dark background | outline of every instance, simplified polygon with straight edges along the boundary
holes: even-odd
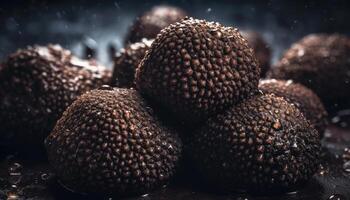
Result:
[[[205,1],[195,0],[145,1],[127,0],[115,1],[107,0],[101,1],[79,0],[13,0],[7,1],[1,0],[0,5],[0,60],[4,59],[5,56],[19,48],[35,44],[58,43],[72,50],[76,55],[82,56],[82,42],[92,39],[97,42],[97,57],[102,63],[109,64],[107,52],[107,46],[111,43],[121,49],[123,39],[130,25],[136,16],[155,5],[161,4],[176,5],[188,11],[191,16],[220,22],[226,25],[235,26],[241,29],[255,30],[261,33],[273,49],[273,61],[277,60],[283,52],[292,43],[301,37],[309,33],[321,32],[350,34],[350,27],[348,22],[350,18],[349,3],[344,0],[285,1],[277,0],[259,0],[255,1],[249,0],[225,0]]]

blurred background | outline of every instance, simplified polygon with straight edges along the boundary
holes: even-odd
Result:
[[[123,0],[116,1],[108,0],[97,1],[83,0],[13,0],[0,2],[0,59],[19,48],[35,44],[58,43],[74,52],[77,56],[82,56],[86,45],[96,48],[96,57],[100,62],[110,66],[108,54],[108,48],[112,46],[118,49],[123,48],[123,40],[131,24],[136,17],[153,6],[161,4],[179,6],[195,17],[219,22],[223,24],[237,27],[241,30],[252,30],[261,33],[273,51],[272,58],[273,64],[290,44],[309,33],[321,32],[350,34],[350,27],[347,20],[350,18],[349,3],[345,0],[284,1],[280,0],[218,0],[214,1],[188,0],[151,1]]]

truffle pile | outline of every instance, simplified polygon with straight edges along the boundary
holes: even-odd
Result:
[[[25,141],[30,138],[41,144],[44,136],[51,132],[45,141],[48,158],[62,185],[75,192],[101,195],[130,196],[144,194],[167,185],[175,174],[184,150],[190,162],[203,179],[220,190],[229,191],[240,189],[261,192],[294,190],[309,180],[318,169],[321,149],[320,136],[324,131],[327,114],[318,96],[303,85],[281,80],[260,81],[261,70],[254,51],[237,29],[212,22],[190,18],[181,19],[185,14],[179,9],[168,7],[158,7],[138,19],[126,40],[130,43],[116,56],[113,77],[109,71],[96,65],[93,61],[83,61],[76,58],[68,51],[54,45],[29,47],[12,54],[0,67],[0,129],[3,136],[6,131],[17,136],[18,140]],[[336,56],[340,61],[328,60],[334,64],[339,61],[346,68],[347,61],[342,57],[347,48],[329,39],[323,52]],[[173,119],[178,126],[190,127],[191,131],[181,132],[181,128],[174,130],[163,121],[168,121],[155,110],[162,110]],[[282,74],[285,68],[281,66],[278,73],[273,71],[269,74]],[[146,40],[140,41],[141,37],[152,38],[156,37],[154,41]],[[309,63],[316,63],[320,61],[310,59]],[[334,45],[336,54],[329,49]],[[179,137],[187,140],[184,145]]]

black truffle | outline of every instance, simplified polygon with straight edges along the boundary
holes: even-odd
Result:
[[[260,81],[259,85],[259,89],[265,93],[272,93],[277,96],[284,97],[288,102],[293,104],[302,112],[306,119],[308,119],[322,137],[327,125],[327,112],[318,96],[311,90],[300,84],[294,83],[290,80],[288,81],[272,79],[267,79]]]
[[[176,134],[163,127],[154,116],[152,111],[135,90],[129,89],[106,89],[100,90],[93,90],[81,96],[65,111],[62,117],[57,123],[53,131],[48,137],[45,142],[49,159],[62,183],[70,189],[78,192],[121,196],[147,193],[166,184],[174,173],[181,151],[181,143]]]
[[[246,40],[242,38],[237,29],[230,27],[225,27],[217,23],[189,18],[171,25],[161,31],[137,69],[136,76],[136,86],[142,94],[173,112],[176,116],[189,122],[194,123],[199,122],[211,115],[223,109],[244,99],[257,91],[260,69],[251,48],[249,48]]]
[[[129,45],[123,49],[115,56],[114,61],[114,67],[111,85],[114,86],[123,87],[127,88],[134,87],[134,81],[135,73],[136,69],[141,61],[144,57],[146,52],[150,47],[153,41],[154,40],[150,40],[144,39],[140,42],[134,43]]]
[[[343,109],[350,108],[350,62],[349,58],[350,54],[350,40],[347,36],[335,34],[330,35],[324,34],[312,34],[303,38],[299,41],[292,45],[292,47],[286,51],[281,60],[270,70],[268,77],[273,78],[286,80],[291,79],[296,82],[300,83],[313,90],[321,99],[329,113],[334,113],[339,110]]]
[[[210,183],[225,191],[230,191],[236,189],[263,192],[278,192],[293,189],[306,181],[317,171],[320,157],[321,146],[318,132],[312,127],[297,108],[283,99],[272,94],[267,94],[263,95],[258,95],[236,106],[217,116],[210,119],[199,131],[195,132],[191,141],[189,152],[195,165],[202,175],[208,179]]]
[[[180,8],[171,6],[154,6],[151,10],[144,13],[136,19],[133,25],[132,25],[126,38],[126,43],[133,43],[141,41],[142,38],[154,39],[160,31],[162,29],[166,27],[171,24],[179,21],[187,16],[186,12]]]
[[[36,144],[42,144],[44,139],[50,132],[56,122],[64,111],[80,94],[110,82],[111,72],[100,66],[98,66],[92,61],[86,61],[80,60],[72,55],[69,51],[64,49],[57,45],[48,45],[47,47],[39,46],[29,47],[25,49],[19,50],[8,57],[6,61],[1,64],[0,73],[0,122],[1,144],[8,145],[20,143],[18,147],[23,148],[27,145]]]
[[[242,36],[247,39],[249,44],[253,49],[255,53],[257,59],[261,67],[261,77],[265,77],[265,76],[267,72],[270,68],[271,52],[271,51],[267,43],[261,34],[258,33],[253,31],[245,31],[241,32]]]

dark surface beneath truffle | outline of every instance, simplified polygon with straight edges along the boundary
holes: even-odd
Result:
[[[181,178],[168,186],[154,192],[137,197],[126,198],[130,200],[159,200],[163,199],[172,200],[176,200],[185,199],[190,200],[194,199],[211,200],[234,200],[238,199],[257,200],[298,200],[329,200],[332,195],[342,200],[350,199],[350,151],[345,149],[350,143],[350,128],[341,128],[331,125],[327,129],[324,141],[325,151],[324,149],[323,160],[320,169],[314,177],[303,187],[300,190],[281,195],[271,196],[262,196],[240,192],[228,195],[224,194],[216,194],[208,191],[192,181]],[[29,199],[33,200],[50,199],[101,199],[116,198],[110,197],[94,197],[75,194],[64,189],[58,182],[52,170],[49,166],[47,162],[39,159],[36,161],[25,159],[26,156],[20,155],[3,153],[1,156],[0,167],[0,199],[17,199]]]

